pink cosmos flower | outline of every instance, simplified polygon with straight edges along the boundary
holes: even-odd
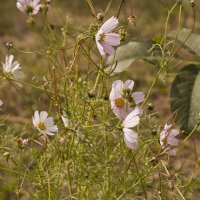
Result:
[[[139,103],[143,102],[145,96],[143,92],[136,92],[132,93],[132,92],[134,85],[134,81],[132,80],[127,80],[124,84],[121,80],[117,80],[113,82],[112,87],[112,88],[109,99],[110,99],[111,103],[111,107],[116,116],[120,119],[125,119],[126,117],[133,109],[130,105],[128,101],[124,97],[123,92],[126,91],[124,90],[129,91],[130,95],[130,99],[131,97],[133,101],[133,104],[137,107]],[[143,112],[143,110],[141,108],[137,108],[140,109],[140,116]]]
[[[16,4],[18,9],[23,12],[24,12],[30,15],[35,15],[39,12],[41,5],[40,3],[39,5],[40,0],[17,0],[17,4]]]
[[[128,148],[132,149],[132,150],[136,149],[136,148],[138,141],[138,137],[136,132],[130,129],[131,128],[132,128],[139,124],[140,117],[139,119],[140,110],[138,108],[134,109],[131,113],[129,113],[123,122],[123,126],[124,140]]]
[[[113,46],[118,46],[120,43],[120,35],[115,33],[110,32],[113,31],[117,26],[119,22],[117,18],[113,16],[102,25],[96,35],[96,43],[99,51],[101,55],[105,55],[106,53],[110,55],[114,53],[115,49],[114,50]]]
[[[173,124],[168,125],[166,124],[163,129],[160,135],[160,144],[164,151],[170,156],[175,156],[176,154],[177,153],[173,150],[172,149],[173,146],[177,146],[179,142],[179,139],[175,138],[179,133],[180,132],[176,129],[171,129],[172,125]]]

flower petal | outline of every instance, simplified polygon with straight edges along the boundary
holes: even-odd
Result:
[[[134,81],[132,80],[127,80],[124,84],[124,88],[129,89],[132,91],[132,90],[134,86]]]
[[[104,50],[108,55],[112,55],[115,51],[115,49],[110,45],[104,41],[100,41],[100,43],[102,46]]]
[[[132,150],[136,149],[138,141],[138,138],[137,133],[136,133],[132,130],[127,128],[123,128],[124,136],[124,140],[128,148],[132,149]]]
[[[129,128],[134,127],[139,124],[140,118],[139,119],[140,110],[138,108],[134,109],[131,113],[130,112],[123,122],[123,127],[125,128]]]
[[[104,51],[104,49],[102,45],[99,41],[96,40],[97,47],[101,55],[103,56],[107,53]]]
[[[44,122],[48,115],[49,114],[45,111],[41,111],[40,114],[40,121],[43,122]]]
[[[118,46],[120,43],[120,35],[115,33],[109,33],[105,34],[105,36],[104,41],[108,44],[112,46]]]
[[[144,101],[145,96],[143,92],[135,92],[133,93],[132,93],[131,97],[133,98],[136,104],[136,105]]]
[[[121,98],[121,94],[123,87],[123,82],[121,80],[117,80],[113,82],[112,85],[112,89],[110,93],[109,99],[112,101],[114,101],[118,98]]]
[[[115,17],[114,16],[112,17],[105,22],[101,27],[100,30],[101,30],[105,33],[109,33],[111,31],[116,28],[119,22],[119,20]]]

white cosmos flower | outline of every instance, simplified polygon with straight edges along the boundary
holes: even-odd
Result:
[[[36,15],[39,11],[41,7],[41,4],[39,4],[40,0],[17,0],[17,4],[16,5],[19,10],[30,15]]]
[[[113,46],[118,46],[120,43],[120,35],[112,32],[117,26],[119,22],[117,18],[113,16],[104,23],[100,28],[96,35],[96,38],[95,38],[98,49],[101,55],[105,55],[106,53],[110,55],[114,53],[115,49],[114,50]]]
[[[35,111],[33,118],[33,124],[35,128],[37,128],[40,133],[48,135],[54,135],[58,130],[58,129],[57,125],[54,125],[54,121],[52,117],[48,117],[48,113],[45,111],[41,111],[39,114],[39,111]]]
[[[140,120],[139,116],[140,112],[140,109],[137,108],[135,109],[130,113],[129,113],[125,119],[122,124],[123,128],[124,138],[124,140],[128,148],[133,150],[136,149],[138,141],[138,137],[136,132],[129,128],[132,128],[138,125]]]
[[[120,80],[115,80],[112,85],[112,89],[110,93],[110,97],[109,98],[111,102],[111,107],[116,116],[120,119],[125,119],[128,114],[134,109],[130,107],[130,106],[126,99],[123,96],[123,91],[125,90],[129,90],[130,92],[130,97],[132,98],[133,102],[135,105],[135,107],[138,107],[138,104],[144,101],[144,98],[145,96],[143,92],[132,92],[134,85],[134,81],[132,80],[128,80],[124,83]],[[140,115],[142,115],[143,111],[140,107]]]
[[[7,75],[12,76],[12,78],[16,79],[14,80],[19,80],[24,78],[25,77],[23,72],[21,70],[20,63],[19,65],[18,61],[14,61],[14,56],[12,55],[7,55],[5,61],[5,63],[2,62],[3,70],[3,72]],[[19,86],[23,86],[22,85],[18,83]]]
[[[179,142],[179,139],[175,138],[179,133],[179,130],[176,129],[172,129],[172,124],[168,125],[169,124],[166,124],[163,129],[160,135],[160,144],[164,151],[170,156],[175,156],[176,154],[176,152],[171,148],[177,146]]]

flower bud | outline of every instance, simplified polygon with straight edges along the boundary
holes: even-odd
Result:
[[[151,103],[149,103],[147,107],[148,110],[153,111],[154,109],[154,105]]]
[[[5,152],[3,155],[7,161],[10,159],[10,153],[9,152]]]
[[[93,98],[97,95],[96,94],[94,90],[90,90],[92,91],[88,92],[88,96],[89,98]]]
[[[104,18],[104,17],[103,13],[98,13],[96,17],[99,22],[102,22]]]

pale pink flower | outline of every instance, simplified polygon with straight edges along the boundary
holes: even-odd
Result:
[[[36,15],[39,11],[41,7],[41,4],[39,4],[40,0],[17,0],[17,4],[16,4],[18,9],[21,11],[30,15]]]
[[[145,96],[143,92],[136,92],[132,93],[132,92],[134,85],[134,81],[132,80],[127,80],[124,84],[121,80],[117,80],[113,82],[112,87],[112,88],[109,99],[110,99],[111,103],[111,107],[116,116],[120,119],[125,119],[126,117],[133,109],[129,104],[127,100],[124,98],[123,94],[124,90],[129,90],[130,94],[131,99],[132,97],[133,102],[135,105],[135,107],[137,107],[139,103],[143,102]],[[140,107],[140,114],[144,113],[143,112],[143,111]]]
[[[163,129],[160,135],[160,144],[164,151],[170,156],[175,156],[176,154],[176,152],[171,148],[177,146],[179,143],[179,139],[176,138],[176,137],[179,133],[180,132],[176,129],[172,129],[172,124],[168,125],[166,124]]]
[[[112,32],[117,26],[119,22],[117,18],[113,16],[104,23],[100,28],[96,35],[96,43],[99,51],[101,55],[105,55],[106,53],[110,55],[114,53],[115,49],[114,50],[113,46],[118,46],[120,43],[120,35]]]
[[[54,125],[54,121],[52,117],[48,117],[48,113],[45,111],[41,111],[40,113],[37,111],[35,111],[33,118],[33,123],[34,127],[38,129],[39,132],[46,135],[46,134],[49,135],[54,135],[58,130],[58,129],[57,125]]]
[[[131,128],[132,128],[138,125],[140,120],[139,116],[140,112],[141,111],[137,108],[135,109],[130,113],[129,113],[125,119],[122,124],[123,128],[124,138],[125,144],[126,142],[127,147],[133,150],[136,149],[138,141],[138,137],[136,132],[130,129]]]

